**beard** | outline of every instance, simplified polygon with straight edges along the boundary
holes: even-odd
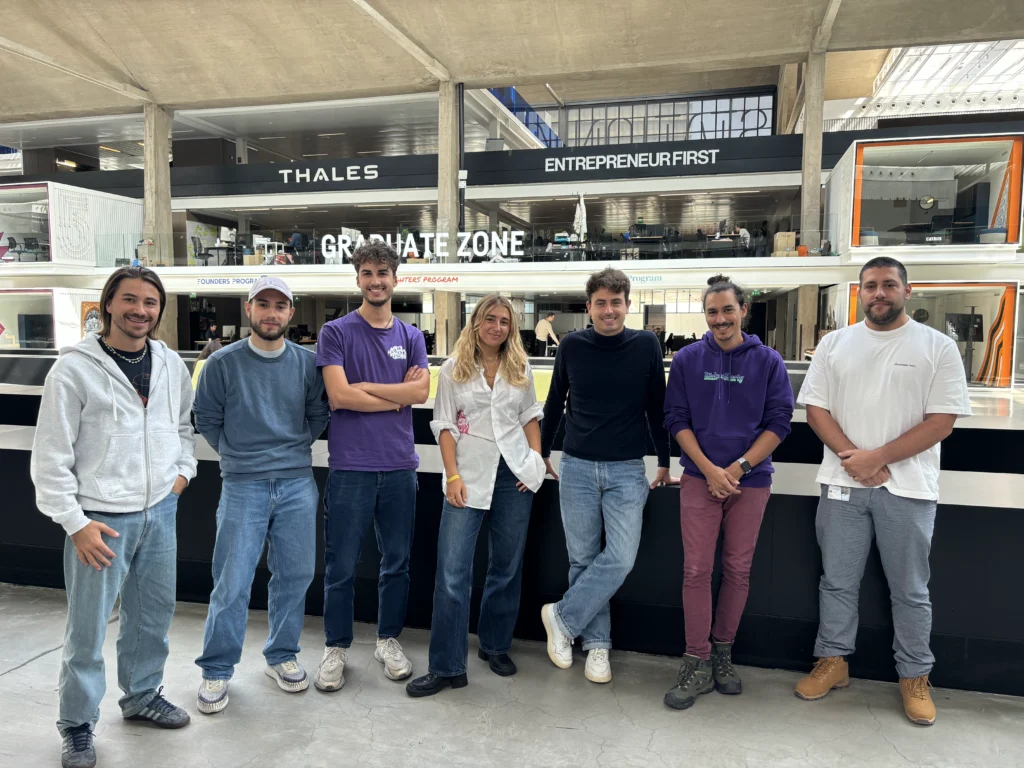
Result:
[[[146,328],[141,330],[135,327],[128,321],[127,316],[118,319],[114,319],[114,323],[119,329],[123,333],[128,337],[137,339],[147,337],[152,329],[153,324],[149,323]]]
[[[880,326],[886,326],[892,324],[902,314],[904,307],[902,303],[898,305],[894,303],[885,308],[879,315],[876,309],[869,307],[865,308],[865,313],[868,319]]]
[[[370,288],[362,292],[364,300],[372,306],[379,307],[386,305],[392,298],[392,292],[386,290],[386,288],[382,291],[386,295],[381,299],[374,299],[370,298]]]
[[[284,335],[288,328],[287,324],[279,326],[275,329],[263,329],[259,324],[252,327],[252,332],[265,341],[272,342],[277,340]]]

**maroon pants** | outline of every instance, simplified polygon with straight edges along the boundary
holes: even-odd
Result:
[[[731,496],[724,500],[715,498],[710,492],[704,479],[683,474],[681,481],[680,519],[684,554],[684,577],[682,593],[686,636],[686,652],[702,659],[710,659],[711,635],[718,642],[733,643],[748,594],[750,569],[764,512],[771,492],[770,488],[742,488],[740,494]],[[722,576],[713,630],[711,580],[719,532],[724,531],[722,555]]]

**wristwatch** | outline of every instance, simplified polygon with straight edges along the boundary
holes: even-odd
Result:
[[[742,470],[744,475],[750,474],[752,470],[752,467],[745,457],[741,457],[736,461]]]

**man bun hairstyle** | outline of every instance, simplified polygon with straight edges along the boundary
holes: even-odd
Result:
[[[709,294],[731,291],[734,293],[739,307],[742,309],[748,306],[748,299],[745,290],[739,285],[732,281],[730,277],[722,274],[717,274],[708,279],[707,283],[708,287],[704,289],[702,296],[702,308],[706,306],[706,300]],[[749,315],[743,321],[744,327],[749,319]]]
[[[588,303],[595,292],[603,288],[617,294],[623,294],[626,301],[629,301],[630,282],[625,273],[620,270],[608,267],[591,275],[586,284],[586,291]]]
[[[393,276],[397,274],[397,269],[400,261],[397,252],[386,241],[373,239],[365,242],[356,249],[351,257],[351,262],[357,274],[363,265],[368,263],[385,265],[390,269]]]

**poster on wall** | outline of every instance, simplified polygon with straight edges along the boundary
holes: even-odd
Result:
[[[99,302],[81,302],[81,320],[82,338],[91,333],[100,333],[102,321]]]
[[[216,244],[219,236],[219,227],[188,219],[186,222],[186,227],[188,262],[189,266],[195,266],[197,263],[196,241],[198,240],[202,249],[208,246],[212,246]]]

